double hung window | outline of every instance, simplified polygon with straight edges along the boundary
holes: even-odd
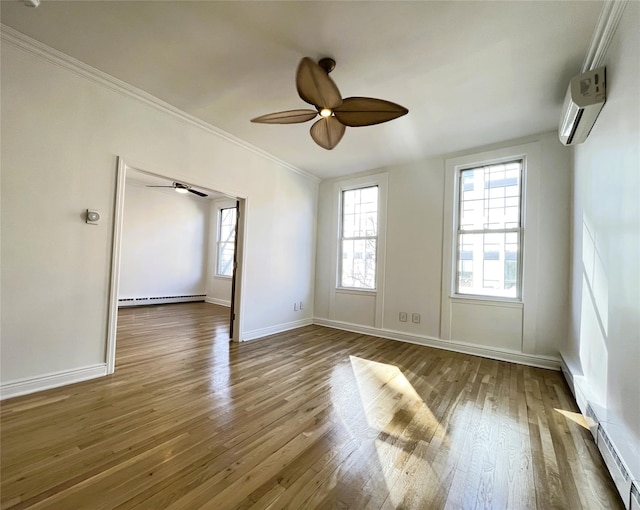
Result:
[[[377,185],[359,188],[342,190],[341,195],[339,287],[375,290],[376,286],[376,269],[378,238],[378,231],[379,189]]]
[[[521,299],[521,260],[523,231],[522,190],[523,161],[520,159],[459,170],[458,178],[457,247],[456,257],[455,293],[459,295],[473,295],[517,299]]]
[[[230,277],[233,273],[233,262],[235,245],[236,215],[236,207],[230,208],[220,208],[218,215],[218,221],[217,256],[216,275]]]

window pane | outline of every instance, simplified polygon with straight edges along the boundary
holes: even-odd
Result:
[[[377,236],[378,189],[377,185],[372,187],[343,191],[342,212],[343,210],[342,225],[342,237],[347,238],[370,236]]]
[[[375,289],[376,253],[376,239],[367,239],[365,240],[342,240],[342,263],[341,286],[347,287],[371,289]]]
[[[514,298],[518,298],[518,233],[483,233],[465,234],[459,234],[457,273],[456,277],[457,285],[457,293],[468,295],[496,296]]]
[[[218,242],[216,274],[220,276],[232,276],[233,268],[233,262],[236,220],[236,208],[224,208],[219,210],[218,223]]]
[[[340,287],[375,289],[376,261],[376,252],[378,228],[378,186],[370,186],[368,187],[342,191],[341,246],[341,262]]]
[[[496,230],[515,227],[520,227],[521,161],[512,162],[464,170],[460,172],[459,230]]]
[[[231,243],[220,243],[219,248],[218,261],[217,274],[224,276],[232,276],[233,266],[234,245],[231,241]]]
[[[219,240],[222,242],[233,241],[235,236],[236,214],[236,208],[226,208],[220,210],[219,236]]]

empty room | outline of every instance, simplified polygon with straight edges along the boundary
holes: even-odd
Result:
[[[3,0],[0,4],[0,217],[0,509],[403,509],[640,509],[640,2],[634,0],[544,1],[127,1]]]

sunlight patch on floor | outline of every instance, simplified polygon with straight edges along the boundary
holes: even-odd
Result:
[[[561,414],[570,420],[574,422],[588,430],[589,430],[589,425],[586,418],[580,413],[572,412],[560,409],[554,408],[555,411]]]
[[[375,444],[380,467],[385,479],[390,501],[394,506],[402,505],[413,497],[407,490],[413,477],[417,476],[434,484],[438,484],[438,478],[426,457],[426,453],[433,433],[439,426],[438,421],[413,386],[398,367],[353,356],[349,356],[357,384],[361,402],[369,427],[378,432]]]

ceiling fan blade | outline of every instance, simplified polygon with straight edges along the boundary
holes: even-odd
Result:
[[[188,189],[187,191],[201,197],[207,197],[208,195],[204,193],[192,189]]]
[[[338,107],[334,108],[335,117],[343,124],[347,126],[354,127],[373,125],[389,121],[395,119],[408,113],[408,109],[392,102],[378,99],[363,97],[351,97],[344,100],[342,104]]]
[[[316,143],[325,149],[330,150],[334,148],[340,141],[345,133],[346,127],[342,124],[334,117],[329,117],[327,118],[323,118],[314,123],[311,128],[310,131],[311,136]]]
[[[296,75],[296,85],[299,96],[306,102],[315,106],[321,109],[326,108],[332,109],[342,104],[342,100],[340,92],[336,85],[324,69],[307,57],[304,57],[299,63]]]
[[[278,124],[283,124],[300,123],[308,121],[319,115],[317,111],[308,109],[298,109],[294,110],[272,113],[260,116],[251,120],[251,122],[257,123]]]
[[[171,186],[165,185],[159,186],[161,185],[147,185],[144,187],[161,188],[174,188],[174,186],[172,184]]]

